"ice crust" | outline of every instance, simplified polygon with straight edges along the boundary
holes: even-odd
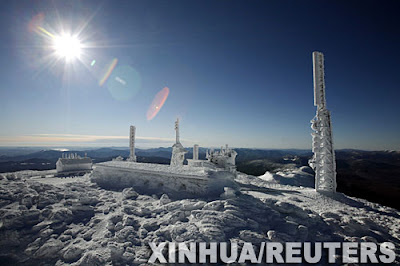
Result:
[[[168,165],[159,164],[145,163],[140,163],[125,161],[110,161],[106,162],[100,163],[96,166],[111,166],[117,168],[133,169],[138,170],[145,171],[162,173],[187,175],[196,176],[206,176],[205,168],[201,167],[190,167],[186,165],[175,167]]]
[[[209,198],[204,194],[194,198],[176,199],[167,193],[160,195],[141,193],[132,188],[126,188],[122,190],[106,190],[91,182],[89,176],[70,178],[44,178],[17,174],[9,180],[5,174],[0,181],[0,255],[2,260],[15,264],[19,263],[63,265],[132,265],[145,264],[150,255],[149,242],[173,241],[178,242],[204,241],[245,242],[259,243],[265,241],[323,241],[382,242],[389,241],[395,244],[396,254],[400,254],[400,212],[394,209],[339,193],[333,194],[316,193],[313,188],[303,186],[299,179],[300,175],[305,181],[310,178],[307,169],[298,169],[291,172],[277,174],[288,179],[297,179],[298,186],[280,184],[281,178],[255,177],[239,173],[235,180],[241,192],[225,191],[224,196]],[[400,262],[398,256],[395,261]]]
[[[225,187],[235,188],[237,186],[234,181],[234,174],[222,168],[196,167],[184,166],[174,166],[155,164],[135,163],[123,161],[114,161],[97,164],[91,176],[91,180],[103,188],[110,189],[121,189],[130,187],[134,187],[138,192],[148,194],[154,194],[167,193],[174,198],[195,197],[200,195],[217,196],[224,192]]]

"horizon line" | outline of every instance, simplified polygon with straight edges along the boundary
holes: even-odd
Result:
[[[21,145],[12,146],[0,145],[0,149],[7,148],[48,148],[48,150],[55,150],[65,148],[78,148],[82,149],[86,148],[90,149],[113,148],[121,148],[129,150],[129,146],[87,146],[81,145],[83,146],[77,145],[76,146],[70,145],[28,145],[20,146]],[[242,149],[265,150],[301,150],[308,151],[308,150],[312,152],[311,148],[307,149],[308,148],[272,148],[238,147],[230,147],[228,148],[237,149]],[[371,151],[369,152],[377,151],[400,152],[400,150],[391,150],[387,149],[377,150],[368,149],[352,148],[341,148],[339,149],[335,149],[335,151],[351,150],[358,151]],[[167,148],[172,148],[172,146],[165,146],[145,147],[141,147],[137,146],[136,149],[142,149],[144,150],[148,149]],[[220,149],[222,146],[201,146],[198,148],[213,149]],[[186,148],[194,148],[191,146],[183,146]]]

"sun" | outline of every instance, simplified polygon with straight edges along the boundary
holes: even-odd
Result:
[[[68,61],[80,57],[81,53],[82,46],[80,41],[77,37],[65,34],[63,35],[54,37],[53,42],[53,47],[55,51],[55,52],[60,58],[64,58]]]

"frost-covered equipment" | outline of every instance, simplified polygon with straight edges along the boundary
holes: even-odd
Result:
[[[130,143],[130,158],[129,156],[128,161],[136,162],[135,147],[135,139],[136,127],[134,126],[130,126]]]
[[[193,160],[198,160],[199,158],[199,145],[195,144],[193,148]]]
[[[183,166],[183,163],[185,159],[185,154],[188,152],[184,148],[180,142],[179,135],[179,119],[178,117],[175,123],[176,139],[176,143],[171,147],[173,148],[172,153],[170,164],[172,166]]]
[[[193,158],[191,159],[187,159],[188,165],[188,166],[193,167],[203,167],[205,162],[208,162],[204,160],[199,160],[199,145],[197,144],[196,143],[193,147]]]
[[[236,151],[228,147],[228,144],[226,144],[225,149],[222,146],[220,150],[221,151],[217,151],[211,150],[209,154],[208,150],[206,153],[206,157],[208,161],[216,165],[224,168],[229,171],[233,173],[236,173],[236,169],[235,160],[237,153]]]
[[[314,105],[317,106],[316,116],[311,121],[311,127],[314,131],[312,134],[312,150],[314,154],[312,158],[310,159],[309,164],[315,171],[315,187],[316,191],[323,191],[336,192],[336,171],[335,156],[333,146],[330,112],[326,108],[325,90],[324,69],[324,55],[320,52],[313,52],[313,64],[314,86]]]

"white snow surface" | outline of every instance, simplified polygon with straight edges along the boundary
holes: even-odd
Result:
[[[25,175],[9,181],[4,174],[0,177],[0,256],[11,263],[24,262],[60,265],[145,265],[151,253],[148,243],[167,241],[181,242],[204,241],[251,242],[256,243],[268,241],[310,241],[393,242],[396,248],[396,263],[400,264],[400,212],[394,209],[339,193],[333,194],[323,194],[315,192],[313,188],[279,184],[280,180],[288,179],[293,182],[300,177],[306,180],[310,178],[305,169],[299,169],[292,172],[278,173],[279,178],[269,174],[263,177],[256,177],[238,173],[236,180],[240,187],[240,193],[233,193],[230,189],[219,198],[201,198],[173,200],[167,194],[159,195],[138,194],[133,187],[118,191],[105,190],[90,182],[89,176],[70,178],[29,178]]]
[[[260,179],[273,183],[277,183],[285,185],[297,186],[310,187],[314,187],[314,176],[311,169],[308,167],[304,166],[297,169],[286,170],[284,171],[280,171],[276,173],[271,173],[267,171],[264,175],[259,176]]]

